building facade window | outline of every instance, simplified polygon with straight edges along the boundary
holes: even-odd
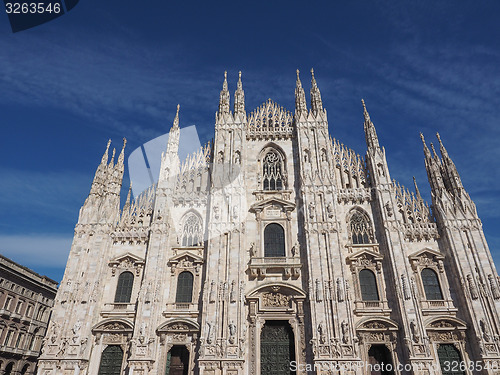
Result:
[[[285,257],[285,235],[283,227],[280,225],[275,223],[271,223],[266,226],[264,230],[264,257]]]
[[[364,269],[359,272],[359,279],[362,301],[378,301],[379,297],[376,279],[375,275],[372,271],[367,269]]]
[[[122,364],[123,358],[123,351],[120,346],[116,345],[110,345],[103,351],[101,359],[100,364],[98,375],[120,375],[121,371]]]
[[[176,303],[191,303],[192,301],[193,287],[193,283],[194,277],[192,273],[187,271],[179,273],[177,284],[176,299]]]
[[[182,246],[197,246],[201,244],[203,240],[203,227],[201,217],[200,217],[194,213],[188,213],[184,219],[183,223],[182,238]]]
[[[4,307],[5,310],[9,310],[12,300],[12,297],[7,297],[5,302]]]
[[[263,181],[263,190],[283,190],[284,185],[283,180],[283,159],[281,155],[275,150],[271,150],[264,156],[263,163],[263,173],[262,177]]]
[[[357,210],[354,210],[350,217],[349,222],[349,228],[351,240],[353,244],[368,244],[372,242],[373,238],[373,234],[370,221],[367,215]]]
[[[122,273],[121,273],[118,279],[117,287],[114,302],[117,303],[129,303],[131,298],[132,291],[134,278],[133,274],[127,271]]]
[[[422,283],[424,288],[425,294],[427,300],[443,300],[443,296],[440,285],[438,276],[435,271],[429,268],[425,268],[421,271],[421,275]]]

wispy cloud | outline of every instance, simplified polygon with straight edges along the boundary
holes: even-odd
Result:
[[[29,235],[0,235],[0,253],[5,256],[15,261],[36,271],[43,268],[57,268],[65,267],[71,246],[72,240],[72,236],[51,236]]]
[[[36,223],[41,231],[47,230],[47,225],[65,223],[71,227],[76,221],[78,212],[90,188],[92,176],[71,171],[57,172],[45,172],[0,168],[0,204],[2,208],[0,216],[0,232],[9,233],[29,230],[30,223]]]

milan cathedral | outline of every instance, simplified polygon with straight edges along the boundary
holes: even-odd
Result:
[[[115,162],[115,151],[109,160],[109,143],[95,174],[88,197],[81,208],[64,277],[60,286],[38,365],[38,374],[93,375],[199,374],[203,375],[376,374],[500,374],[500,281],[473,201],[464,187],[456,167],[438,134],[439,155],[421,136],[432,199],[431,207],[423,199],[416,184],[411,191],[391,178],[385,152],[366,107],[362,102],[367,154],[360,155],[329,135],[327,115],[313,71],[309,105],[297,70],[294,114],[270,99],[248,114],[245,108],[245,97],[240,72],[232,109],[226,76],[220,94],[213,141],[184,160],[179,160],[179,106],[162,157],[158,183],[131,201],[130,192],[123,207],[119,205],[124,169],[125,143]],[[385,365],[381,372],[373,365]]]

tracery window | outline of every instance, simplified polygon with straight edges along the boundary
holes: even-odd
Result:
[[[265,156],[263,160],[263,190],[283,190],[283,161],[281,156],[276,150],[270,150]]]
[[[197,246],[201,244],[203,239],[203,228],[202,221],[200,217],[194,213],[189,213],[185,218],[183,226],[182,237],[182,246]]]
[[[187,271],[179,273],[177,284],[176,299],[176,303],[192,303],[193,285],[193,281],[194,277],[192,273]]]
[[[351,238],[353,244],[370,244],[372,237],[373,239],[371,225],[367,216],[362,213],[358,211],[354,211],[351,216],[349,222],[349,226]]]
[[[421,272],[421,276],[422,282],[427,300],[443,300],[443,296],[440,285],[438,276],[435,271],[429,268],[424,268]]]
[[[126,271],[126,272],[121,273],[118,279],[117,287],[114,302],[117,303],[128,303],[130,302],[133,285],[134,277],[131,272]]]
[[[379,299],[377,284],[375,275],[372,271],[367,269],[364,269],[359,272],[359,279],[362,301],[378,301]]]
[[[285,236],[283,227],[280,225],[275,223],[271,223],[265,227],[264,234],[264,257],[285,257]]]
[[[123,351],[120,346],[116,345],[109,345],[102,353],[98,375],[120,375],[121,371],[122,364],[123,358]]]

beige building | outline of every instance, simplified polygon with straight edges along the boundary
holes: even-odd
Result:
[[[463,186],[452,159],[439,139],[441,157],[423,141],[425,162],[432,191],[432,210],[422,198],[416,185],[413,192],[393,181],[374,126],[363,102],[366,154],[362,157],[329,135],[327,115],[313,74],[309,109],[297,71],[294,114],[269,99],[247,114],[240,74],[232,111],[226,77],[220,96],[213,142],[183,161],[179,160],[179,108],[161,162],[159,183],[120,209],[120,192],[124,167],[124,151],[108,160],[109,145],[96,172],[89,196],[81,209],[65,274],[57,298],[47,339],[39,363],[39,374],[127,374],[280,375],[294,373],[341,374],[500,374],[500,301],[499,280],[474,204]]]
[[[16,263],[11,260],[0,255],[0,375],[14,375],[34,374],[37,361],[49,320],[52,307],[57,290],[57,282],[38,274],[27,268]]]

